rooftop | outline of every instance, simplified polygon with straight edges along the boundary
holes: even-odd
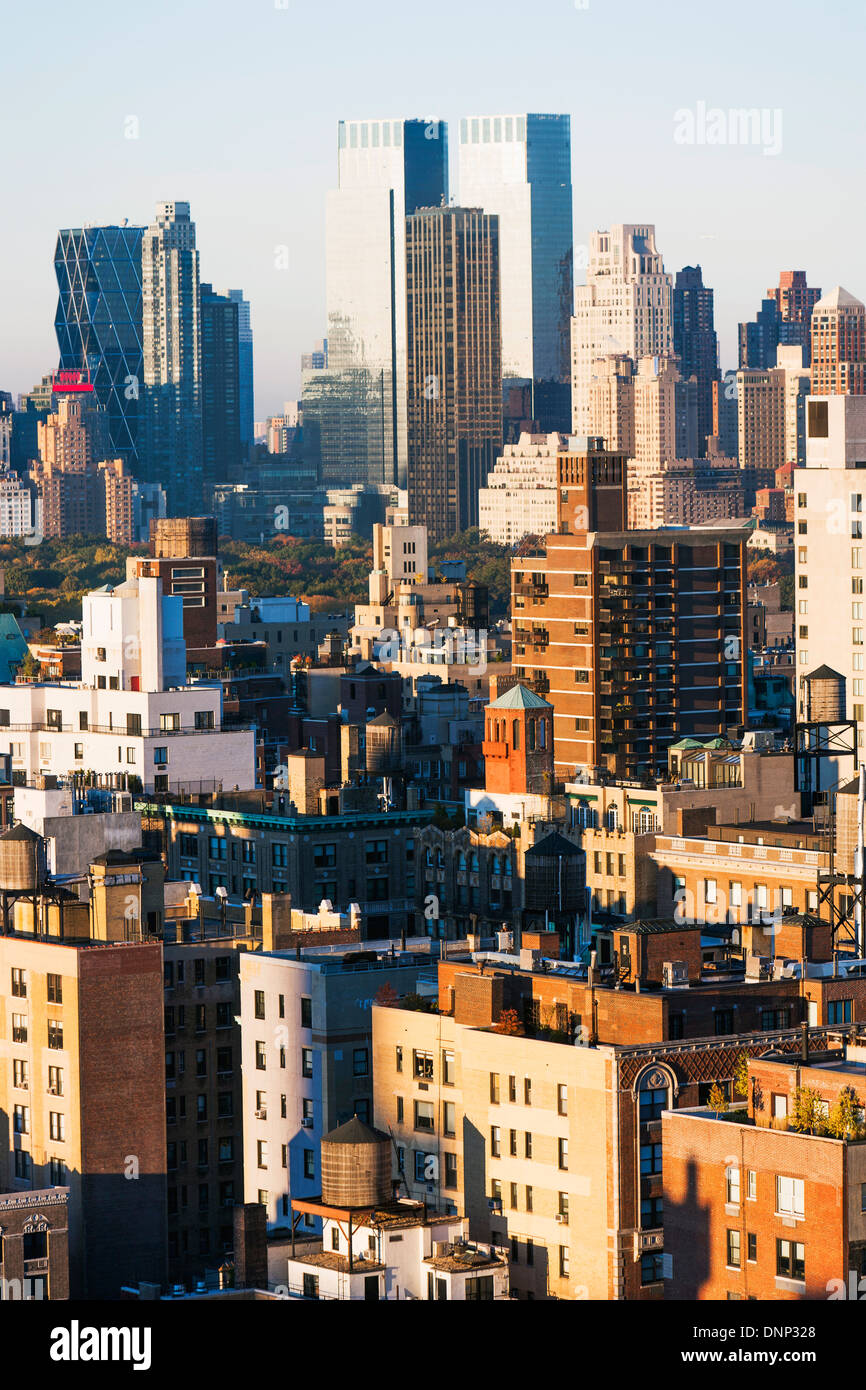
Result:
[[[488,709],[549,709],[553,707],[548,702],[520,683],[512,687],[495,701],[490,702]]]

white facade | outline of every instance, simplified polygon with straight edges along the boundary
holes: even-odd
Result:
[[[564,446],[564,437],[558,434],[534,435],[523,433],[517,443],[506,445],[479,493],[479,526],[496,544],[515,545],[526,535],[546,536],[556,529],[556,506],[557,454]]]
[[[7,473],[0,460],[0,526],[0,538],[18,538],[30,535],[38,535],[41,529],[41,515],[42,505],[40,497],[34,497],[15,475]],[[2,433],[0,433],[0,455],[2,455]],[[3,426],[3,417],[0,415],[0,432]]]
[[[864,618],[866,562],[866,395],[837,395],[807,398],[806,466],[794,471],[795,517],[795,621],[798,698],[801,678],[824,664],[846,677],[847,717],[858,721],[858,742],[862,748],[866,671],[866,622]]]
[[[592,234],[586,284],[575,289],[575,313],[572,323],[572,402],[574,434],[585,436],[591,434],[591,391],[594,361],[616,354],[625,354],[634,359],[672,353],[672,277],[664,271],[662,256],[656,249],[654,225],[619,225]]]
[[[76,683],[22,683],[0,687],[0,748],[7,732],[14,771],[23,772],[28,782],[40,774],[66,775],[88,773],[104,784],[118,786],[136,777],[145,791],[170,791],[182,785],[221,782],[225,789],[253,789],[256,785],[255,730],[222,728],[222,688],[219,683],[186,685],[181,598],[163,596],[161,579],[140,578],[110,589],[86,595],[83,603],[82,680]]]
[[[336,1300],[443,1300],[452,1301],[497,1300],[509,1297],[509,1265],[492,1245],[471,1245],[465,1240],[466,1218],[431,1215],[425,1217],[421,1205],[405,1199],[392,1205],[382,1222],[369,1218],[351,1226],[352,1266],[349,1270],[349,1226],[342,1210],[323,1220],[321,1251],[299,1253],[287,1263],[287,1290],[290,1297]],[[485,1292],[479,1293],[479,1281],[483,1281]]]

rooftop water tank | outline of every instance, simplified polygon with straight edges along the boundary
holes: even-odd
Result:
[[[322,1202],[328,1205],[349,1209],[373,1207],[390,1201],[392,1194],[391,1169],[391,1142],[388,1135],[371,1128],[355,1117],[324,1136],[321,1142]]]

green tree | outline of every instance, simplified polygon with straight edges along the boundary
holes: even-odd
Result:
[[[816,1134],[822,1132],[825,1126],[826,1118],[822,1101],[817,1091],[809,1087],[798,1087],[794,1096],[792,1113],[788,1128],[801,1133]]]
[[[852,1087],[846,1087],[840,1094],[836,1102],[830,1110],[826,1123],[826,1133],[832,1137],[840,1139],[860,1139],[866,1136],[866,1128],[863,1121],[864,1109],[859,1097]]]

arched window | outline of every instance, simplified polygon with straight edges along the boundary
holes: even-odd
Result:
[[[657,1069],[649,1071],[641,1078],[638,1090],[639,1120],[642,1125],[659,1119],[663,1111],[670,1108],[668,1076],[663,1072]],[[644,1173],[643,1158],[644,1158],[642,1145],[641,1172]],[[650,1167],[647,1172],[658,1171]]]
[[[616,830],[619,825],[619,813],[617,805],[612,805],[607,812],[607,828],[611,830]]]
[[[538,722],[538,745],[540,749],[545,749],[547,745],[547,738],[546,734],[547,724],[547,719],[543,717]]]
[[[494,853],[491,857],[491,875],[499,875],[501,871],[500,866],[499,855]]]
[[[520,747],[520,721],[515,718],[512,722],[512,746],[515,751],[519,751]]]
[[[464,851],[460,851],[458,857],[458,871],[465,872],[467,867],[467,863],[466,856]]]
[[[425,866],[432,868],[434,861],[432,848],[428,846],[425,851]]]
[[[534,751],[536,747],[536,722],[533,718],[527,721],[527,746],[529,751]]]
[[[473,850],[470,854],[469,864],[470,872],[477,873],[479,869],[479,858],[477,850]]]

